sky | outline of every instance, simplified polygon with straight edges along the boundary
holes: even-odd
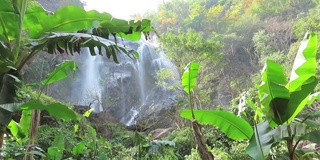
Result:
[[[131,19],[129,15],[138,14],[142,15],[149,10],[157,10],[157,5],[161,3],[165,0],[81,0],[86,3],[85,10],[90,10],[94,9],[100,12],[106,12],[110,13],[113,17],[117,18],[126,19],[126,20]]]

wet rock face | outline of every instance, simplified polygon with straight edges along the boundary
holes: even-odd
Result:
[[[176,87],[180,82],[180,77],[176,68],[167,58],[166,60],[164,53],[156,52],[154,47],[146,41],[138,42],[124,42],[126,47],[136,50],[139,54],[139,59],[135,60],[131,59],[125,54],[118,54],[118,64],[104,56],[88,56],[89,53],[81,53],[80,56],[74,56],[79,68],[76,79],[73,84],[73,89],[70,103],[84,105],[89,105],[94,106],[96,112],[105,111],[124,124],[128,126],[138,124],[138,125],[161,124],[165,126],[170,126],[168,115],[175,111],[175,106],[177,102],[177,97],[181,94]],[[170,75],[165,79],[159,79],[158,71],[163,69]],[[160,82],[165,85],[159,85]]]
[[[160,124],[165,127],[171,123],[170,114],[175,112],[176,99],[181,93],[174,89],[169,88],[180,83],[180,76],[175,65],[168,60],[162,52],[156,52],[155,48],[149,43],[144,41],[136,42],[131,42],[118,39],[119,43],[123,43],[126,47],[138,51],[139,55],[139,60],[131,60],[126,54],[118,54],[118,59],[121,63],[117,64],[111,59],[109,59],[105,56],[88,56],[84,48],[82,54],[71,57],[76,60],[79,67],[75,80],[70,79],[52,86],[50,95],[59,100],[77,105],[89,106],[94,107],[96,112],[104,111],[119,121],[128,126],[136,124]],[[55,11],[62,6],[71,5],[79,6],[83,8],[83,4],[78,0],[39,0],[45,9]],[[169,77],[163,80],[159,79],[157,72],[161,69],[167,69],[172,73]],[[166,85],[159,85],[158,81]]]

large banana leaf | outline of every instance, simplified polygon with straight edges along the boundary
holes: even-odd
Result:
[[[300,90],[295,91],[291,93],[290,92],[290,97],[289,106],[286,112],[288,118],[287,123],[288,123],[292,122],[295,117],[301,112],[308,103],[310,103],[309,99],[310,95],[318,83],[318,80],[315,78],[317,77],[311,76],[301,87],[300,85]],[[314,101],[316,97],[314,97],[313,101]]]
[[[18,14],[16,14],[12,4],[7,1],[8,0],[3,0],[1,1],[0,10],[0,41],[7,42],[8,42],[11,40],[15,39],[16,35],[17,34],[18,34],[19,27],[18,22]]]
[[[186,66],[185,71],[182,76],[182,85],[185,91],[189,94],[190,94],[193,89],[193,88],[195,85],[197,78],[200,65],[197,63],[192,62],[190,63]]]
[[[271,129],[268,121],[263,121],[256,125],[254,129],[254,136],[252,136],[251,141],[250,139],[249,145],[246,149],[247,152],[253,159],[258,160],[262,160],[266,158],[270,151],[270,149],[272,145],[274,142],[273,136],[274,132],[275,131]]]
[[[286,87],[288,88],[290,92],[297,91],[295,90],[300,90],[302,85],[311,77],[315,76],[316,70],[316,63],[317,43],[317,35],[313,34],[306,33],[306,34],[300,46],[294,62],[290,78],[290,80]]]
[[[50,34],[50,35],[39,40],[38,43],[33,43],[32,49],[35,51],[38,50],[47,49],[47,53],[53,54],[57,52],[73,55],[76,52],[80,53],[81,48],[84,47],[88,47],[92,55],[97,55],[95,54],[103,55],[103,48],[105,52],[105,53],[108,58],[113,58],[114,62],[119,63],[116,54],[122,52],[128,55],[129,57],[134,58],[135,56],[130,54],[135,52],[130,52],[131,48],[126,48],[110,40],[96,36],[88,34],[82,33],[58,33],[54,32]],[[95,49],[97,49],[97,54],[95,50]],[[29,59],[25,59],[26,62]]]
[[[194,110],[194,114],[197,121],[202,124],[208,124],[213,125],[217,127],[230,138],[236,140],[250,139],[251,138],[253,134],[253,130],[251,126],[248,122],[241,118],[236,116],[233,114],[228,112],[216,110]],[[191,110],[182,110],[181,115],[181,117],[192,120],[192,115]]]
[[[287,83],[287,81],[284,72],[283,67],[275,62],[272,61],[268,59],[262,73],[262,82],[259,88],[259,96],[261,103],[262,107],[263,105],[262,111],[267,114],[268,119],[272,118],[271,119],[278,124],[280,124],[284,123],[285,119],[289,119],[286,117],[286,113],[290,96],[288,89],[284,87]]]
[[[318,82],[317,78],[315,77],[316,71],[316,64],[317,42],[317,36],[314,34],[309,34],[307,33],[299,48],[298,52],[296,56],[291,74],[290,80],[286,87],[290,90],[290,98],[289,107],[287,113],[289,118],[288,123],[292,122],[292,121],[303,109],[307,104],[311,104],[314,100],[320,98],[315,94],[310,96],[310,95],[316,86]]]
[[[123,38],[127,38],[131,40],[139,40],[142,32],[149,32],[153,30],[150,25],[150,20],[144,19],[140,21],[128,21],[120,19],[113,18],[109,13],[100,13],[94,10],[87,12],[81,8],[74,6],[69,6],[58,9],[54,14],[50,14],[46,11],[40,7],[34,7],[27,10],[24,23],[24,29],[29,29],[29,34],[31,38],[39,38],[47,32],[57,32],[61,31],[66,32],[79,31],[83,30],[85,31],[91,29],[93,34],[106,38],[111,34],[117,35],[115,34],[123,35]],[[125,36],[130,35],[132,36]]]
[[[55,103],[47,105],[46,105],[41,102],[37,100],[33,100],[25,103],[20,106],[20,109],[24,111],[35,110],[45,110],[51,115],[55,117],[64,119],[65,120],[75,120],[79,119],[79,118],[75,112],[67,106],[60,103]]]

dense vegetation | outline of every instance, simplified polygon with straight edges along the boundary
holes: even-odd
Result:
[[[318,48],[317,41],[320,31],[319,15],[320,3],[316,0],[174,0],[165,2],[159,6],[158,11],[148,13],[143,16],[152,21],[136,16],[137,21],[126,22],[116,19],[110,23],[116,27],[109,28],[110,15],[106,13],[89,12],[70,6],[55,13],[56,17],[73,13],[78,16],[52,20],[33,0],[28,6],[21,2],[5,0],[0,7],[0,97],[0,116],[1,133],[7,133],[6,144],[1,146],[0,158],[11,159],[96,159],[251,159],[302,159],[319,158],[320,123],[317,119],[320,115],[316,100],[319,99],[317,59]],[[95,125],[91,109],[77,114],[65,104],[45,95],[44,90],[47,85],[64,78],[77,67],[72,60],[61,64],[35,88],[17,80],[22,79],[20,71],[27,62],[41,50],[45,50],[51,54],[56,52],[70,54],[78,52],[81,47],[89,47],[94,55],[93,47],[99,46],[108,51],[106,56],[111,57],[117,63],[116,51],[126,52],[124,48],[105,38],[111,35],[117,35],[130,40],[139,40],[140,34],[152,31],[151,25],[154,27],[160,42],[160,47],[178,67],[182,77],[180,89],[186,92],[176,107],[174,127],[165,130],[171,132],[165,136],[156,138],[152,131],[129,130],[120,124],[111,122]],[[158,72],[159,78],[167,77],[165,72]],[[92,25],[92,19],[100,21],[98,26]],[[65,22],[69,24],[61,27],[52,27]],[[91,34],[85,31],[91,27],[95,28]],[[81,20],[79,23],[72,23],[73,19]],[[74,1],[64,1],[68,5]],[[38,109],[43,111],[40,116]]]

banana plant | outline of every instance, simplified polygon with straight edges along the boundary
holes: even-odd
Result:
[[[28,7],[28,1],[22,0],[2,0],[0,7],[0,104],[9,104],[14,103],[17,88],[21,82],[21,77],[19,73],[25,64],[41,51],[45,51],[51,54],[57,53],[68,54],[80,53],[81,47],[88,47],[92,55],[103,54],[117,62],[116,55],[122,52],[129,55],[136,52],[127,51],[130,49],[117,43],[117,37],[124,38],[130,40],[139,40],[142,34],[147,36],[149,32],[153,30],[150,24],[150,20],[144,19],[140,21],[127,21],[114,18],[108,13],[100,13],[94,10],[90,11],[86,11],[78,7],[73,6],[69,6],[59,9],[55,13],[44,10],[41,6],[36,6]],[[11,112],[0,107],[0,136],[0,149],[2,145],[5,127],[11,121],[5,121],[6,117],[10,117]],[[109,36],[114,36],[115,41],[108,40]],[[34,120],[39,114],[39,112],[32,117]],[[97,47],[99,51],[96,53],[93,48]],[[10,106],[8,110],[13,110]],[[104,48],[105,53],[101,52]]]
[[[317,42],[317,35],[307,33],[301,44],[295,59],[289,81],[284,73],[283,67],[275,62],[268,59],[262,73],[262,82],[259,88],[259,95],[261,106],[261,110],[264,114],[264,120],[256,125],[254,135],[251,139],[247,151],[252,158],[257,159],[265,159],[269,154],[271,146],[281,141],[286,141],[288,153],[288,159],[292,160],[297,158],[297,154],[295,153],[297,145],[301,140],[308,140],[312,142],[319,142],[313,137],[319,134],[319,130],[317,130],[319,123],[316,122],[309,119],[310,118],[319,116],[319,113],[313,113],[302,119],[298,117],[300,112],[307,106],[311,104],[316,100],[319,99],[320,92],[312,93],[318,83],[316,76],[316,64]],[[308,132],[310,128],[313,128],[314,132]]]
[[[195,114],[194,107],[192,99],[192,92],[197,80],[199,68],[201,66],[197,63],[191,62],[185,67],[185,71],[182,76],[182,85],[185,91],[188,95],[188,101],[190,110],[189,110],[188,114],[191,121],[195,136],[198,146],[198,151],[201,158],[202,159],[212,160],[215,158],[214,157],[210,151],[209,151],[205,145],[205,143],[204,139],[202,135],[202,131],[201,126],[197,120]]]
[[[207,124],[215,126],[219,128],[223,132],[230,138],[235,140],[250,139],[253,134],[253,129],[247,121],[228,112],[217,110],[195,110],[192,101],[192,90],[196,83],[198,72],[200,65],[192,62],[187,66],[183,75],[182,76],[182,85],[184,89],[188,94],[189,98],[189,105],[190,109],[186,109],[181,111],[181,116],[192,121],[194,132],[195,130],[195,136],[197,140],[199,148],[198,149],[201,157],[206,159],[205,155],[207,154],[202,155],[200,149],[206,149],[205,146],[199,146],[204,144],[202,136],[200,124]]]
[[[196,120],[202,124],[207,124],[216,126],[230,138],[236,140],[243,140],[250,139],[253,134],[253,130],[250,124],[245,120],[231,113],[225,111],[215,110],[194,110],[193,108],[191,92],[196,83],[197,73],[198,75],[199,64],[195,63],[191,63],[187,66],[182,78],[182,85],[184,89],[189,95],[189,103],[190,109],[186,109],[181,111],[181,117],[192,120]]]

